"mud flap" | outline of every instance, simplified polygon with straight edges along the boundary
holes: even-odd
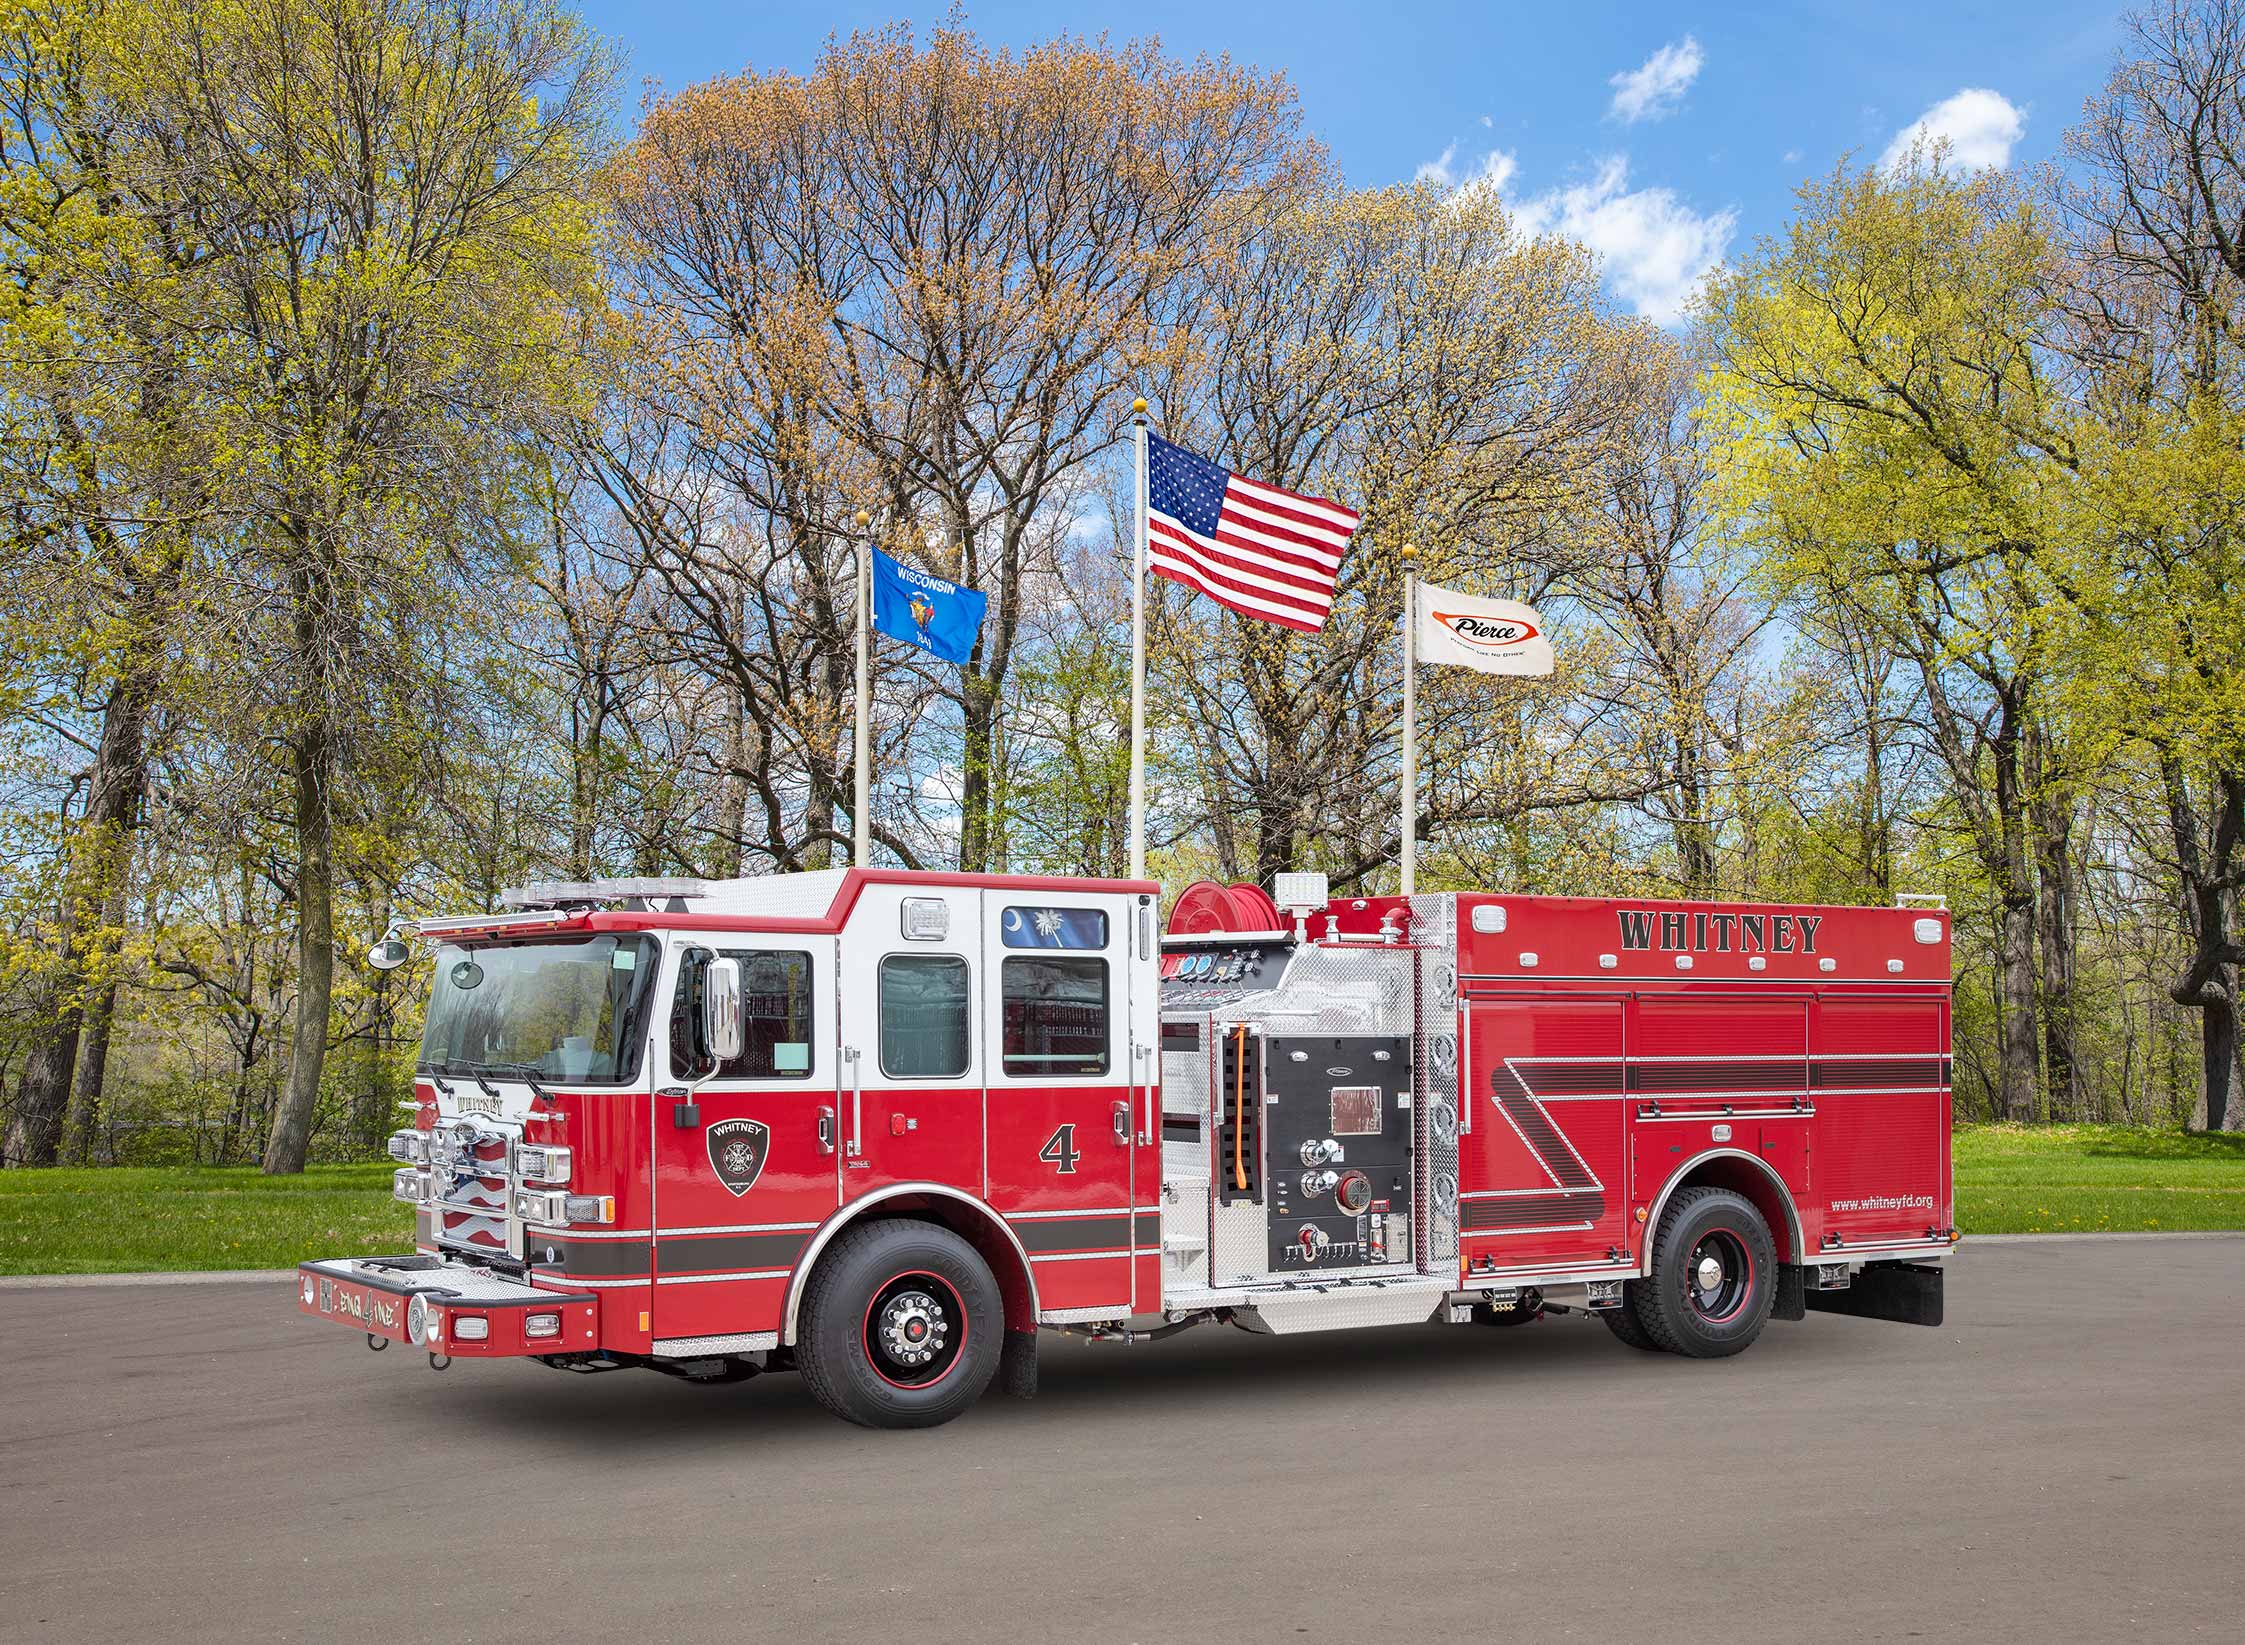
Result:
[[[1806,1317],[1804,1268],[1799,1264],[1778,1264],[1778,1276],[1770,1316],[1774,1320],[1799,1321]]]
[[[1881,1261],[1865,1265],[1846,1290],[1805,1292],[1806,1306],[1812,1310],[1935,1327],[1943,1323],[1944,1272],[1940,1266]]]
[[[998,1379],[1002,1391],[1012,1397],[1026,1400],[1035,1398],[1038,1386],[1037,1333],[1033,1330],[1025,1332],[1007,1331],[1004,1336]]]

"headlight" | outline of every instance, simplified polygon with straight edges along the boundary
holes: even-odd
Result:
[[[387,1141],[387,1152],[391,1158],[417,1165],[427,1163],[428,1156],[426,1135],[418,1130],[401,1130],[391,1134]]]
[[[515,1147],[514,1156],[517,1175],[525,1181],[545,1183],[566,1187],[570,1183],[572,1160],[570,1148],[560,1146],[520,1144]]]
[[[425,1199],[428,1179],[425,1173],[417,1169],[403,1168],[393,1173],[393,1195],[398,1200],[419,1203]]]
[[[416,1346],[426,1346],[430,1340],[431,1324],[431,1309],[426,1297],[417,1293],[410,1300],[407,1311],[406,1320],[409,1339]]]

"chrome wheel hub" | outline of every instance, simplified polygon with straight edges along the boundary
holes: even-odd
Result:
[[[1723,1265],[1716,1255],[1702,1253],[1697,1264],[1695,1277],[1699,1289],[1704,1293],[1713,1293],[1721,1287],[1724,1277]]]
[[[877,1330],[883,1352],[899,1365],[916,1367],[927,1363],[944,1347],[950,1327],[945,1311],[933,1296],[924,1291],[906,1290],[890,1298],[879,1315]]]

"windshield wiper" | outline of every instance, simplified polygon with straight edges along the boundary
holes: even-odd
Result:
[[[551,1101],[550,1097],[540,1081],[538,1071],[534,1065],[523,1062],[487,1063],[482,1066],[486,1071],[517,1078],[527,1085],[540,1101]]]
[[[440,1094],[449,1099],[454,1095],[453,1088],[446,1083],[444,1076],[451,1071],[448,1065],[424,1060],[416,1065],[416,1073],[426,1075]]]

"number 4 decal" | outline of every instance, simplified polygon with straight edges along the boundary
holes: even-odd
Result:
[[[1069,1123],[1060,1125],[1039,1151],[1038,1158],[1054,1165],[1057,1174],[1074,1174],[1080,1154],[1075,1145],[1075,1124]]]

